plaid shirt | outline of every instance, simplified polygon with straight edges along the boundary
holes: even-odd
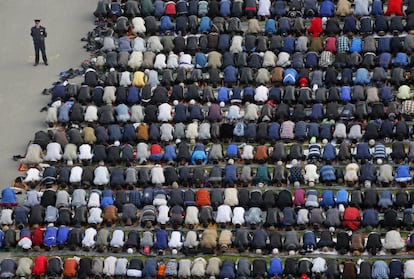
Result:
[[[342,52],[348,52],[349,50],[349,41],[348,37],[344,36],[340,36],[337,40],[337,52],[341,53]]]

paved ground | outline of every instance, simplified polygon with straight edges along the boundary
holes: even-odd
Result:
[[[28,141],[32,139],[36,131],[45,128],[44,121],[45,113],[39,113],[40,109],[50,100],[48,96],[41,95],[43,88],[49,88],[54,81],[58,80],[58,73],[72,67],[78,67],[83,60],[90,57],[82,47],[84,43],[79,40],[93,27],[93,17],[92,13],[96,6],[96,0],[72,0],[68,1],[60,0],[20,0],[18,1],[1,1],[2,14],[0,21],[2,28],[2,42],[0,46],[0,82],[1,86],[0,97],[0,187],[7,186],[19,173],[17,169],[18,164],[10,158],[15,154],[24,153]],[[42,18],[42,24],[47,28],[48,36],[46,43],[46,49],[49,59],[49,67],[41,64],[33,68],[34,56],[33,44],[30,35],[30,29],[34,24],[33,19]]]

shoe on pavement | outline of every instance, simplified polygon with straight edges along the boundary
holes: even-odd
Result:
[[[37,66],[38,65],[37,61],[36,64],[35,62],[33,66]]]
[[[48,62],[43,63],[47,66],[49,65]]]

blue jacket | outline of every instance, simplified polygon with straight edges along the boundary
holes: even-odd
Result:
[[[316,249],[317,245],[316,243],[316,239],[315,235],[313,231],[306,231],[303,236],[303,248],[306,249],[312,247],[314,249]]]
[[[321,167],[320,171],[320,175],[323,181],[325,182],[334,181],[336,180],[335,171],[334,167],[331,165],[325,165]]]
[[[170,144],[165,147],[164,152],[163,159],[168,162],[169,161],[175,161],[177,157],[176,150],[176,149],[175,145]]]
[[[168,248],[168,233],[164,230],[158,230],[160,231],[156,232],[156,241],[153,246],[153,248],[158,249],[159,249],[163,250]]]
[[[347,205],[348,203],[348,192],[344,189],[342,189],[338,191],[336,197],[336,204],[340,204]]]
[[[68,227],[64,226],[60,226],[58,229],[57,236],[57,243],[58,245],[62,245],[66,243],[68,236],[70,232],[70,229]]]
[[[224,260],[219,273],[219,279],[223,279],[227,278],[230,279],[234,279],[236,278],[235,271],[235,265],[233,261],[229,260]]]
[[[408,165],[399,165],[397,168],[396,174],[396,178],[397,182],[399,180],[410,179],[406,181],[412,180],[412,178],[410,174],[410,170]]]
[[[231,164],[227,164],[224,169],[224,175],[223,182],[227,183],[230,182],[234,183],[238,181],[237,176],[237,168],[235,165]]]
[[[1,203],[6,204],[17,204],[16,196],[14,191],[12,188],[8,187],[7,187],[3,189],[1,195]]]
[[[236,158],[240,157],[240,153],[238,148],[237,145],[233,144],[229,144],[226,151],[226,155],[229,157],[238,157]]]
[[[320,8],[319,15],[321,17],[334,17],[335,8],[335,4],[334,4],[329,0],[325,0],[320,4]]]
[[[197,150],[199,151],[193,151],[191,159],[191,164],[193,164],[194,165],[197,160],[200,160],[204,162],[202,163],[206,163],[208,162],[208,158],[205,152],[206,151]]]
[[[322,199],[319,204],[323,207],[326,208],[335,206],[335,200],[334,193],[330,190],[325,190],[322,194]]]
[[[47,227],[45,232],[44,235],[43,244],[47,247],[51,247],[56,245],[58,228],[51,226],[53,227]]]
[[[272,276],[281,275],[283,274],[283,270],[282,261],[280,258],[272,258],[270,261],[270,265],[268,271],[268,275]]]
[[[336,159],[336,150],[334,146],[330,143],[324,147],[324,148],[322,156],[323,160],[327,161],[331,161]]]
[[[113,194],[112,190],[108,190],[108,189],[103,191],[101,201],[101,206],[103,210],[107,206],[115,204],[114,203]]]
[[[378,225],[379,221],[378,216],[378,212],[374,209],[370,208],[372,209],[366,209],[363,213],[362,225],[366,227],[368,226],[375,227]]]
[[[357,148],[356,155],[354,156],[356,160],[360,160],[364,159],[367,160],[371,159],[370,148],[368,143],[364,142],[357,144]]]

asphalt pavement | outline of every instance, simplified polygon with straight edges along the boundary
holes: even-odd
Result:
[[[96,0],[20,0],[18,1],[1,1],[0,7],[2,11],[0,22],[1,29],[0,62],[0,188],[9,186],[15,177],[25,173],[18,172],[18,162],[12,161],[12,156],[16,154],[24,154],[27,144],[33,137],[35,132],[46,128],[44,121],[46,113],[39,110],[49,102],[50,97],[40,94],[44,88],[50,88],[54,82],[59,79],[59,73],[70,68],[78,67],[84,59],[88,59],[89,55],[83,47],[84,43],[79,40],[94,28],[93,22],[94,18],[92,14],[96,6]],[[49,61],[49,66],[45,66],[41,61],[37,67],[33,67],[34,59],[34,50],[30,30],[34,23],[35,18],[40,18],[42,25],[46,27],[48,35],[46,42],[46,50]]]

